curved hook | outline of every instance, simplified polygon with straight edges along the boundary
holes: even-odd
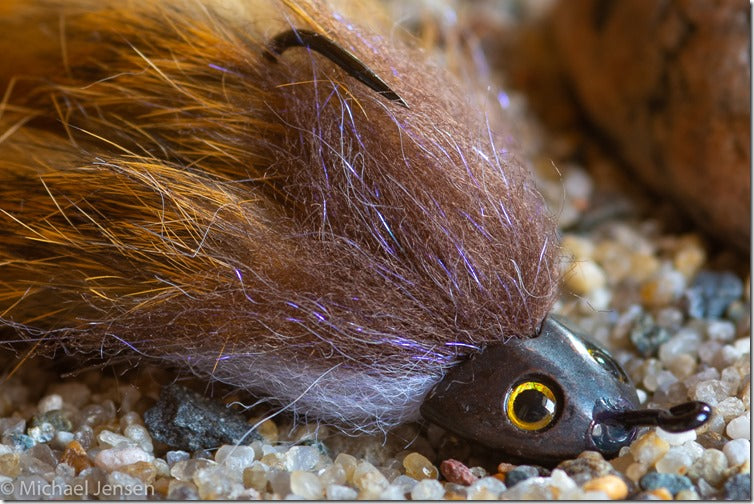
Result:
[[[272,38],[264,55],[269,60],[275,62],[276,56],[281,54],[287,49],[293,47],[304,47],[318,52],[329,59],[347,73],[384,97],[397,103],[405,108],[409,108],[407,102],[396,93],[377,75],[351,52],[328,38],[314,31],[294,28],[280,33]]]
[[[620,423],[627,427],[650,425],[658,426],[667,432],[682,432],[697,428],[709,420],[712,414],[712,409],[708,404],[698,401],[692,401],[671,407],[669,410],[653,409],[618,411],[608,411],[603,414],[601,419]]]

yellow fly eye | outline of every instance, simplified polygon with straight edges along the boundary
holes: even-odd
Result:
[[[555,395],[549,386],[537,381],[526,381],[518,384],[509,392],[505,402],[508,419],[518,428],[527,431],[537,431],[548,427],[554,419],[557,411],[557,401]]]

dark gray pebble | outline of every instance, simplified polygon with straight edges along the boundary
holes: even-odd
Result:
[[[734,500],[751,501],[751,477],[750,473],[746,473],[742,474],[736,474],[727,480],[724,486],[724,498],[727,500]]]
[[[70,432],[72,429],[72,423],[62,410],[52,410],[39,415],[35,415],[32,419],[31,426],[40,426],[45,423],[48,423],[52,425],[56,431],[66,431]]]
[[[729,272],[722,272],[702,271],[697,274],[692,284],[684,293],[684,297],[689,315],[695,318],[720,318],[731,303],[741,297],[743,290],[743,283],[737,276]]]
[[[655,324],[652,316],[648,314],[643,314],[635,323],[630,334],[630,340],[641,355],[645,357],[656,355],[657,351],[661,345],[670,339],[670,332],[666,329]]]
[[[153,438],[173,448],[193,452],[197,450],[217,447],[223,444],[248,444],[262,437],[256,432],[249,433],[250,426],[243,415],[229,409],[223,404],[206,398],[178,384],[172,384],[162,388],[158,402],[144,414],[144,422]]]
[[[557,468],[562,470],[580,486],[593,479],[613,473],[613,468],[611,464],[601,459],[591,458],[578,458],[576,459],[568,460],[560,463]]]
[[[675,495],[683,489],[693,489],[693,483],[685,476],[676,474],[651,472],[645,475],[639,481],[640,487],[644,490],[652,490],[665,487],[671,494]]]
[[[506,474],[505,479],[505,483],[508,488],[513,487],[518,483],[527,479],[539,476],[539,472],[536,467],[528,465],[520,465]]]

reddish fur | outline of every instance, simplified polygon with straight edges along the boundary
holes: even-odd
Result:
[[[189,1],[111,1],[10,2],[0,14],[5,47],[22,46],[23,62],[0,65],[0,83],[13,84],[0,118],[0,317],[24,339],[47,339],[69,351],[115,353],[130,348],[286,403],[296,400],[296,411],[366,429],[414,418],[422,395],[467,348],[506,338],[532,336],[554,301],[557,280],[555,227],[523,165],[501,149],[507,145],[450,76],[424,61],[421,55],[392,37],[366,31],[355,20],[341,21],[326,4],[255,2],[244,13]],[[274,65],[262,57],[264,40],[291,26],[319,30],[359,57],[411,105],[403,110],[352,79],[322,56],[292,48]],[[405,387],[405,398],[389,397]]]

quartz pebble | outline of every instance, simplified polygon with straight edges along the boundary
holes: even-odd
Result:
[[[726,434],[732,439],[750,439],[751,429],[750,412],[748,411],[744,414],[735,418],[729,422],[725,430]]]
[[[741,438],[726,442],[722,449],[728,460],[729,466],[733,467],[750,462],[750,453],[751,451],[750,440]]]
[[[653,464],[668,452],[670,446],[668,442],[658,436],[655,431],[650,431],[635,441],[630,448],[632,454],[635,460],[641,464],[649,466]]]
[[[416,484],[411,491],[411,496],[412,500],[436,500],[441,499],[445,492],[443,485],[438,481],[434,479],[424,479]]]
[[[358,495],[357,491],[349,487],[341,485],[335,484],[327,486],[325,496],[327,500],[355,500]]]
[[[224,445],[219,448],[215,454],[215,460],[218,464],[222,464],[230,470],[236,472],[242,472],[246,467],[250,466],[256,457],[256,452],[252,447],[243,445]]]
[[[312,473],[298,470],[291,471],[290,480],[290,485],[292,493],[306,499],[321,499],[323,495],[324,490],[318,477]]]
[[[37,407],[40,413],[44,414],[53,410],[60,410],[63,406],[63,401],[62,397],[58,394],[52,394],[42,398],[39,402]]]
[[[668,442],[669,446],[678,446],[682,445],[687,442],[696,440],[697,436],[695,430],[690,430],[683,432],[678,433],[674,433],[668,432],[658,427],[655,431],[658,437]]]
[[[355,487],[362,492],[363,498],[370,499],[375,499],[384,490],[389,486],[388,481],[376,467],[367,461],[361,461],[355,468],[353,472],[352,482]]]
[[[503,482],[496,478],[491,476],[487,476],[479,479],[473,483],[468,487],[467,494],[470,500],[483,500],[490,496],[496,500],[500,493],[506,490],[506,486]]]
[[[728,465],[728,459],[722,451],[715,449],[706,449],[701,457],[694,462],[688,472],[688,477],[694,480],[704,479],[706,482],[715,487],[722,483],[724,476],[724,471]]]
[[[111,471],[117,469],[122,466],[132,464],[141,461],[151,462],[154,457],[138,447],[132,446],[121,446],[102,450],[96,456],[94,462],[96,466],[105,471]]]

